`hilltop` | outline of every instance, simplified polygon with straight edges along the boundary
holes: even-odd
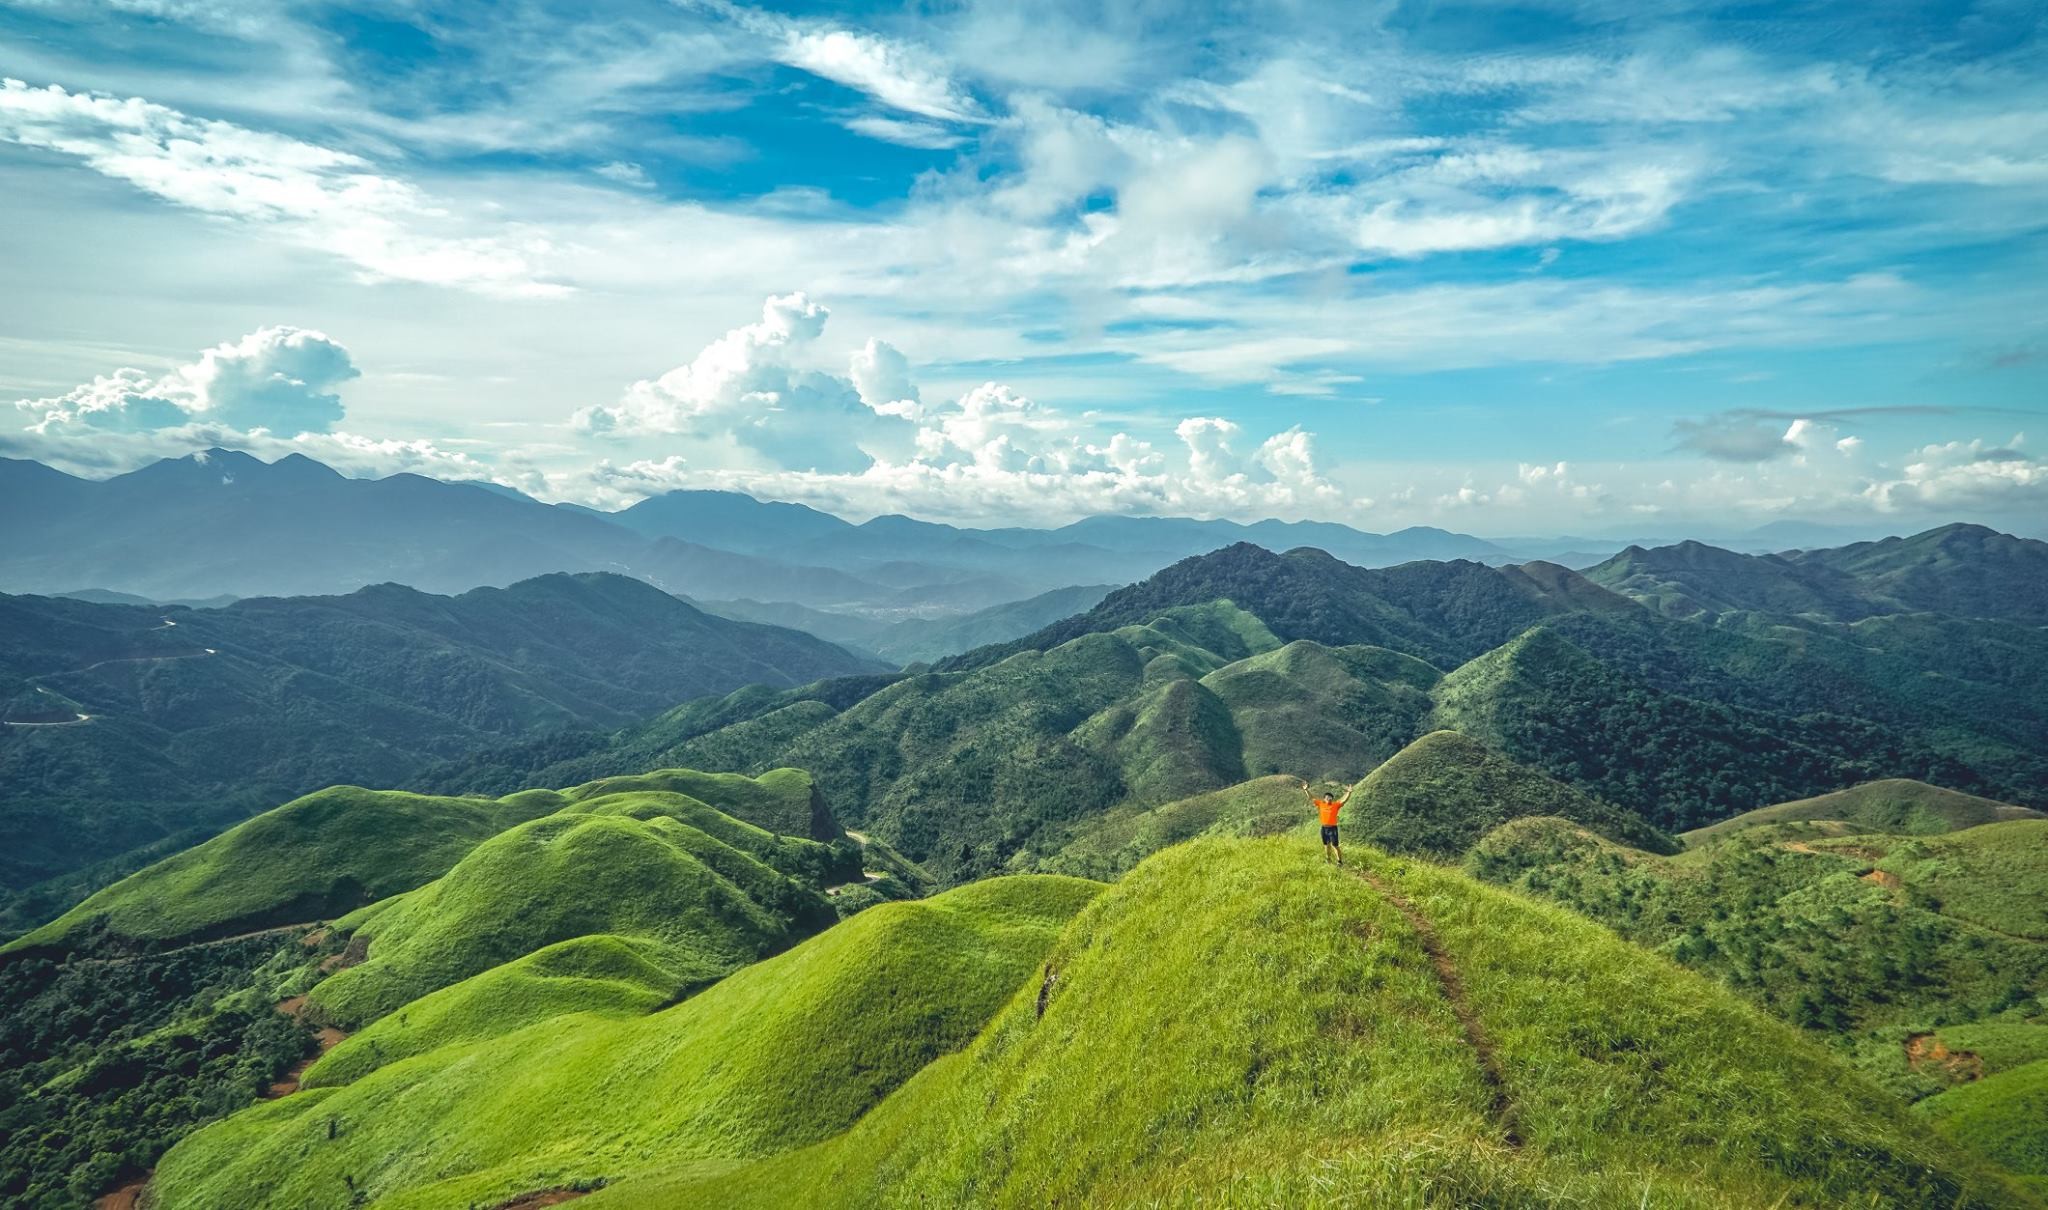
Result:
[[[1818,796],[1761,808],[1688,833],[1681,838],[1691,847],[1741,829],[1771,824],[1813,821],[1837,822],[1872,831],[1908,834],[1930,834],[1955,831],[1999,821],[2043,817],[2041,812],[1906,779],[1886,779]]]
[[[322,790],[270,810],[99,891],[56,920],[9,944],[4,951],[55,949],[85,943],[145,951],[273,927],[330,919],[427,884],[446,873],[480,844],[522,823],[627,795],[669,791],[741,821],[806,839],[831,840],[839,830],[819,802],[809,776],[793,770],[774,771],[756,779],[669,769],[634,779],[597,781],[563,791],[528,790],[494,800],[469,797],[437,797],[343,786]]]

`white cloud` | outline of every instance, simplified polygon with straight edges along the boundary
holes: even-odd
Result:
[[[283,435],[329,432],[344,416],[337,387],[360,374],[346,349],[322,333],[288,327],[267,327],[204,351],[198,360],[153,378],[140,369],[120,369],[56,397],[17,400],[16,407],[32,416],[31,430],[40,434],[91,429],[146,433],[200,420],[234,430],[265,430]]]
[[[600,165],[593,170],[600,176],[620,184],[639,189],[653,189],[654,183],[641,164],[629,161],[612,161]]]
[[[408,182],[379,173],[357,155],[220,121],[201,119],[140,99],[71,92],[56,84],[36,89],[18,79],[0,79],[0,140],[80,158],[94,170],[177,205],[345,259],[370,279],[420,282],[513,296],[560,295],[567,287],[543,279],[537,264],[550,250],[538,234],[509,230],[482,236],[466,233],[460,220]]]
[[[823,332],[829,311],[800,293],[768,298],[760,321],[731,330],[684,364],[656,378],[632,383],[615,406],[581,410],[572,418],[577,427],[591,434],[655,435],[670,434],[730,443],[779,468],[843,472],[861,469],[908,436],[905,420],[870,407],[852,381],[800,366],[797,359]]]
[[[841,123],[846,129],[876,140],[924,150],[947,150],[961,146],[966,140],[964,136],[931,122],[909,121],[872,114],[848,117]]]

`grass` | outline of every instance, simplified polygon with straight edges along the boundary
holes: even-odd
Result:
[[[2037,1060],[2012,1070],[1959,1086],[1919,1103],[1914,1108],[1949,1138],[2031,1180],[2034,1188],[2048,1195],[2048,1099],[2048,1060]]]
[[[560,942],[416,999],[344,1040],[304,1074],[303,1087],[347,1084],[383,1066],[442,1047],[500,1037],[541,1021],[575,1012],[612,1017],[640,1017],[668,1003],[682,990],[690,973],[668,965],[664,947],[655,942],[597,934]]]
[[[1359,838],[1391,851],[1458,860],[1491,829],[1510,819],[1531,816],[1554,816],[1569,819],[1613,840],[1650,851],[1676,852],[1676,843],[1631,812],[1605,802],[1496,753],[1479,742],[1452,731],[1436,731],[1415,741],[1362,779],[1351,796],[1344,819]]]
[[[553,815],[519,825],[478,845],[442,877],[375,914],[356,934],[369,939],[369,958],[315,987],[309,1003],[327,1017],[348,1027],[367,1023],[417,998],[559,942],[586,935],[615,934],[657,941],[669,966],[687,983],[704,984],[831,922],[834,914],[820,889],[831,865],[831,851],[816,842],[781,837],[731,818],[686,795],[615,781]]]
[[[1481,886],[1453,873],[1359,849],[1360,858],[1430,919],[1502,1070],[1520,1146],[1509,1141],[1471,1040],[1408,916],[1361,879],[1320,862],[1310,842],[1284,839],[1193,841],[1145,861],[1081,915],[970,1048],[931,1064],[841,1136],[738,1167],[682,1165],[659,1177],[623,1177],[589,1199],[591,1209],[640,1206],[1189,1205],[1525,1206],[2028,1205],[2023,1195],[1929,1132],[1823,1049],[1715,987],[1569,913]]]
[[[933,1058],[965,1043],[1032,973],[1066,921],[1101,890],[1099,884],[1050,875],[989,880],[927,901],[879,905],[778,956],[749,967],[676,1007],[629,1020],[586,1014],[556,1017],[487,1041],[452,1045],[380,1068],[342,1087],[314,1089],[251,1109],[186,1139],[157,1168],[158,1207],[346,1206],[353,1188],[384,1208],[489,1205],[529,1191],[592,1182],[683,1161],[730,1161],[804,1145],[835,1134]]]
[[[773,769],[756,778],[671,769],[625,778],[611,778],[563,790],[525,790],[498,799],[432,796],[340,786],[318,791],[256,816],[216,837],[154,864],[95,894],[64,915],[0,950],[65,950],[104,932],[120,944],[167,946],[283,924],[332,918],[421,886],[443,875],[477,845],[513,826],[561,811],[586,812],[592,804],[634,790],[688,795],[718,812],[783,835],[828,839],[838,831],[807,774],[795,769]]]
[[[1906,779],[1886,779],[1823,795],[1758,809],[1685,834],[1682,839],[1690,846],[1742,829],[1763,824],[1808,821],[1839,821],[1874,831],[1901,834],[1940,834],[1998,821],[2042,817],[2040,812]]]
[[[317,920],[420,885],[442,874],[475,845],[506,828],[558,808],[566,801],[557,796],[525,794],[499,800],[429,797],[399,792],[336,787],[311,794],[259,815],[206,842],[150,866],[97,893],[52,922],[14,941],[4,950],[60,950],[100,929],[126,941],[168,945],[281,924]]]

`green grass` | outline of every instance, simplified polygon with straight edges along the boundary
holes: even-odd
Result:
[[[1971,1083],[1961,1085],[1919,1103],[1914,1108],[1949,1138],[2015,1172],[2038,1180],[2035,1187],[2048,1194],[2048,1167],[2048,1060],[2041,1060]]]
[[[659,942],[593,934],[560,942],[411,1001],[343,1041],[305,1073],[302,1083],[306,1088],[346,1084],[388,1064],[446,1046],[499,1037],[544,1020],[577,1012],[616,1017],[640,1017],[672,1001],[693,972],[674,969]]]
[[[1136,868],[1069,926],[1035,974],[965,1052],[934,1062],[841,1136],[739,1167],[683,1163],[663,1177],[624,1177],[589,1199],[590,1208],[643,1206],[1186,1205],[1527,1206],[2027,1205],[2023,1196],[1933,1134],[1817,1045],[1713,986],[1579,918],[1429,866],[1358,850],[1354,855],[1412,899],[1433,924],[1497,1053],[1522,1145],[1507,1143],[1476,1053],[1407,917],[1360,878],[1321,863],[1311,842],[1286,839],[1198,841],[1166,851]]]
[[[1823,795],[1763,808],[1684,834],[1682,839],[1690,846],[1745,828],[1762,824],[1807,821],[1839,821],[1874,831],[1902,834],[1939,834],[2005,820],[2042,817],[2040,812],[1906,779],[1887,779]]]
[[[1454,731],[1437,731],[1418,739],[1366,776],[1353,792],[1341,819],[1358,838],[1391,851],[1457,860],[1493,828],[1510,819],[1533,816],[1554,816],[1569,819],[1613,840],[1650,851],[1676,852],[1676,843],[1637,816],[1515,762]]]
[[[356,935],[369,938],[368,960],[334,975],[313,991],[310,1003],[336,1023],[358,1027],[424,995],[563,940],[594,934],[617,934],[656,941],[685,983],[704,984],[831,922],[834,913],[820,891],[833,851],[815,842],[782,837],[733,819],[683,794],[638,788],[630,781],[613,783],[560,812],[508,830],[479,844],[441,878],[409,894],[362,925]]]
[[[628,1021],[589,1014],[556,1017],[489,1041],[453,1045],[382,1067],[343,1087],[316,1089],[245,1111],[188,1139],[165,1157],[155,1176],[158,1207],[348,1206],[350,1181],[380,1208],[488,1205],[530,1191],[604,1179],[684,1161],[728,1161],[809,1144],[845,1129],[875,1102],[943,1052],[966,1043],[1030,975],[1065,923],[1102,888],[1097,884],[1049,875],[989,880],[924,902],[881,904],[774,958],[755,964],[676,1007]]]
[[[2048,943],[2048,819],[2025,819],[1984,825],[1948,836],[1910,840],[1892,845],[1879,867],[1903,879],[1930,908],[1950,917],[2011,937]]]
[[[255,817],[206,842],[150,866],[93,895],[56,920],[11,943],[5,950],[61,949],[99,928],[127,940],[171,944],[275,925],[321,919],[423,884],[443,873],[476,844],[506,828],[558,808],[567,800],[558,796],[525,794],[499,800],[427,797],[399,792],[336,787],[311,794]]]

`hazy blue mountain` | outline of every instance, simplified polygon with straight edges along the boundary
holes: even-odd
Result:
[[[747,495],[729,491],[680,490],[649,498],[609,516],[616,523],[649,537],[669,537],[719,549],[769,552],[785,550],[816,538],[840,535],[855,527],[845,520],[799,504],[757,500]]]

